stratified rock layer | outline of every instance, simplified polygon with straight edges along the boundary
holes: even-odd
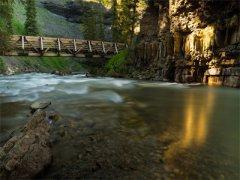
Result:
[[[197,1],[187,0],[159,0],[154,3],[150,4],[144,16],[141,24],[140,41],[139,45],[135,48],[135,57],[134,64],[141,73],[146,70],[152,73],[148,75],[147,79],[169,80],[179,82],[203,82],[214,85],[224,85],[234,87],[239,87],[239,75],[234,74],[235,68],[240,66],[240,2],[233,0],[225,0],[221,1],[215,0],[201,0]],[[221,69],[221,73],[228,71],[228,74],[222,73],[212,75],[208,73],[209,69]]]

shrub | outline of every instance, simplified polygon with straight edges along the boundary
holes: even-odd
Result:
[[[118,54],[113,57],[108,61],[106,65],[106,69],[109,74],[116,73],[126,73],[127,69],[126,65],[127,65],[128,50],[123,50],[125,51],[122,51]]]
[[[25,33],[24,24],[21,23],[17,18],[13,18],[13,23],[12,21],[13,26],[13,30],[14,34],[24,35]]]

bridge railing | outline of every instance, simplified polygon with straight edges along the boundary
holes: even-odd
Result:
[[[116,54],[120,51],[126,48],[126,45],[122,43],[118,43],[98,41],[93,41],[77,39],[61,38],[46,37],[34,36],[25,36],[13,35],[11,39],[12,49],[7,55],[15,55],[44,56],[74,56],[79,57],[94,56],[110,56]]]

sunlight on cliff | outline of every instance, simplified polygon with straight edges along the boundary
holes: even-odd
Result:
[[[200,52],[202,53],[207,51],[211,51],[211,47],[213,43],[214,39],[214,33],[215,29],[213,26],[209,26],[204,29],[201,29],[192,33],[186,37],[185,46],[185,53],[187,54],[191,54],[196,51]]]

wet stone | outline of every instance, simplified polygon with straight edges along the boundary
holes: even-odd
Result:
[[[44,169],[51,163],[52,158],[52,154],[50,144],[50,125],[45,120],[46,116],[46,112],[39,110],[32,115],[28,122],[24,127],[21,134],[13,137],[5,143],[5,144],[0,150],[0,159],[2,163],[2,167],[3,171],[8,171],[7,179],[16,179],[16,177],[21,178],[30,178],[34,177]],[[1,175],[0,171],[0,179],[6,175]]]
[[[34,112],[39,109],[44,109],[51,105],[51,102],[47,100],[41,100],[39,101],[34,102],[30,107],[31,107],[31,108]]]

